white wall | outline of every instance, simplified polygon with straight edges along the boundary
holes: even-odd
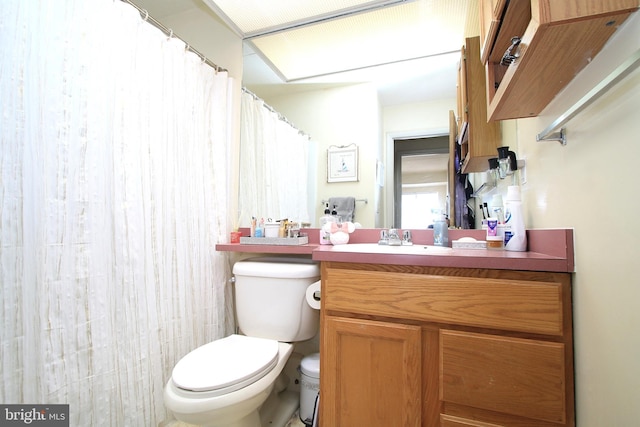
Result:
[[[623,426],[638,425],[640,418],[640,291],[640,280],[637,268],[640,236],[638,217],[640,204],[636,189],[638,164],[640,157],[640,68],[633,73],[566,125],[568,145],[564,147],[557,142],[535,142],[536,135],[618,66],[640,48],[640,13],[636,13],[614,36],[594,60],[538,118],[517,120],[518,155],[527,158],[527,182],[522,188],[528,228],[575,228],[576,268],[573,284],[577,424],[582,427]]]
[[[312,223],[317,226],[317,220],[323,213],[324,208],[319,201],[332,197],[353,196],[357,199],[367,199],[368,203],[356,202],[355,221],[360,222],[364,228],[374,227],[376,206],[379,192],[375,180],[377,154],[380,142],[380,110],[376,89],[370,84],[359,84],[334,89],[310,91],[265,99],[267,103],[289,119],[294,125],[311,136],[317,151],[317,200],[315,204],[315,213],[311,213]],[[331,146],[346,146],[354,142],[359,148],[359,182],[327,183],[327,149]]]

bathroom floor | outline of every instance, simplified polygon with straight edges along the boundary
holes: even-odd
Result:
[[[306,427],[304,423],[299,419],[299,414],[297,410],[290,420],[286,423],[284,427]],[[162,426],[164,427],[198,427],[191,424],[185,423],[178,421],[172,421]],[[264,426],[267,427],[269,426]]]
[[[291,419],[285,426],[286,427],[305,427],[305,424],[300,420],[298,411],[296,411],[296,412]]]

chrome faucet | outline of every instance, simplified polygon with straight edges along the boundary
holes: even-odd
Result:
[[[393,228],[388,230],[388,245],[393,246],[398,246],[402,245],[402,241],[400,235],[400,230],[398,229],[393,229]]]

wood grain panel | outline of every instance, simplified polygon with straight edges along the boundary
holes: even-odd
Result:
[[[421,427],[421,327],[373,321],[356,320],[329,316],[325,316],[323,334],[321,382],[322,397],[321,414],[324,425],[348,427],[353,426],[387,427],[393,425],[412,427]]]
[[[452,416],[444,414],[441,414],[440,420],[441,424],[440,423],[441,427],[502,427],[501,425],[490,423],[474,420]]]
[[[404,273],[374,272],[358,270],[326,268],[323,272],[323,309],[368,315],[480,327],[561,336],[563,332],[562,290],[560,282],[530,281],[525,274],[522,280],[507,279],[408,274]]]
[[[576,20],[604,14],[608,14],[614,11],[632,11],[638,8],[638,0],[566,0],[562,1],[552,0],[538,0],[531,3],[538,5],[534,8],[538,11],[538,18],[541,23],[555,23],[570,20]]]
[[[515,35],[523,36],[519,49],[520,57],[513,65],[507,67],[499,87],[495,91],[491,84],[487,84],[489,106],[488,117],[492,121],[536,116],[597,54],[616,30],[639,5],[636,0],[613,0],[609,1],[591,0],[561,1],[549,0],[531,0],[531,20],[523,34],[511,34],[500,29],[497,36],[494,51],[490,54],[487,68],[499,68],[497,57],[504,53],[500,47],[504,45],[504,41]],[[506,13],[509,14],[512,4],[518,6],[525,5],[522,0],[509,2]],[[487,72],[495,77],[504,74],[497,70]],[[518,16],[523,16],[518,8]]]
[[[440,334],[440,394],[443,401],[465,405],[533,419],[562,423],[566,422],[566,406],[565,363],[564,344],[472,333],[442,330]]]
[[[442,410],[439,394],[439,383],[438,383],[440,364],[439,363],[439,327],[424,327],[422,331],[423,348],[422,375],[423,406],[422,417],[422,427],[437,427],[441,425],[439,421]]]
[[[488,159],[496,156],[497,147],[501,146],[501,130],[500,123],[496,122],[487,123],[487,97],[486,80],[484,67],[480,59],[480,37],[467,38],[464,58],[466,79],[466,119],[468,123],[468,133],[467,150],[462,168],[462,173],[483,172],[488,169]]]

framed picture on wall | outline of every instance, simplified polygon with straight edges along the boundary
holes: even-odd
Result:
[[[359,180],[358,171],[358,149],[357,145],[353,144],[346,147],[330,147],[327,152],[327,182],[342,182],[357,181]]]

